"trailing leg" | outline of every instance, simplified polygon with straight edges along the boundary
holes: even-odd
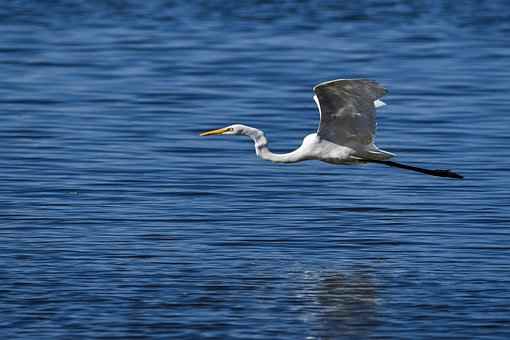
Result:
[[[429,175],[433,176],[459,179],[463,179],[464,177],[457,173],[450,170],[439,170],[441,169],[435,170],[427,169],[414,166],[408,165],[403,164],[392,161],[384,160],[370,160],[367,162],[373,163],[377,163],[382,164],[393,167],[409,170]]]

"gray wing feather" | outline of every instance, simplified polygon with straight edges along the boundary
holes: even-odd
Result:
[[[321,83],[314,87],[315,99],[318,105],[320,113],[320,125],[317,133],[320,137],[340,145],[345,145],[362,144],[367,145],[372,143],[375,135],[376,121],[376,117],[374,101],[382,97],[387,93],[386,89],[374,81],[362,79],[340,79]]]

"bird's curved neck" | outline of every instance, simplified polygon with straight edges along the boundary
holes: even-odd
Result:
[[[247,131],[246,135],[250,137],[254,141],[255,145],[256,154],[261,158],[265,160],[269,160],[273,162],[280,163],[293,163],[301,161],[306,159],[301,148],[299,148],[289,153],[281,154],[274,153],[269,150],[268,145],[268,141],[264,134],[261,130],[250,127]]]

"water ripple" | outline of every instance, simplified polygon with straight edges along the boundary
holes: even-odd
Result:
[[[5,339],[106,338],[337,339],[508,338],[510,286],[507,259],[510,248],[507,144],[509,51],[506,44],[510,23],[504,1],[442,2],[362,0],[350,3],[330,1],[165,2],[75,0],[50,2],[7,1],[0,8],[0,28],[4,40],[0,49],[2,122],[0,129],[2,148],[0,186],[0,290],[2,294],[0,332]],[[266,130],[273,149],[282,153],[297,147],[305,134],[315,131],[319,120],[310,89],[320,81],[341,77],[375,78],[388,87],[387,106],[378,112],[378,146],[398,154],[400,161],[433,168],[453,168],[466,176],[465,181],[448,181],[380,166],[335,166],[314,162],[284,167],[258,160],[249,140],[235,137],[201,138],[199,132],[240,122]]]

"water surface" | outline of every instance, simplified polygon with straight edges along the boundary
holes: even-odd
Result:
[[[0,333],[5,339],[126,338],[319,339],[359,338],[363,339],[508,338],[510,321],[509,138],[510,14],[504,1],[453,2],[411,1],[358,1],[354,4],[340,4],[334,1],[240,1],[230,4],[214,2],[75,1],[50,2],[7,1],[0,6],[0,66],[1,140],[0,174]],[[425,167],[455,169],[467,178],[463,181],[441,179],[379,166],[334,166],[313,161],[285,167],[258,160],[250,141],[239,137],[199,138],[198,132],[240,122],[265,130],[274,151],[285,152],[299,145],[303,136],[316,130],[318,117],[310,88],[328,79],[357,77],[376,79],[388,88],[387,106],[379,111],[377,145],[398,155],[399,161]]]

